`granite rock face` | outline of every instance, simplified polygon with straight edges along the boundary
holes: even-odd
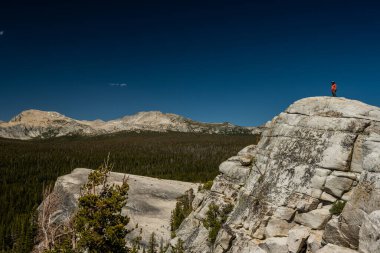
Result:
[[[170,237],[170,220],[171,212],[175,207],[178,197],[183,195],[187,191],[191,189],[197,193],[198,184],[169,180],[165,180],[141,176],[111,172],[108,178],[108,182],[112,184],[121,184],[125,175],[129,186],[127,206],[122,210],[131,218],[128,226],[132,229],[137,224],[142,230],[142,243],[147,244],[151,233],[154,232],[158,240],[168,241]],[[56,224],[64,224],[69,221],[76,209],[81,186],[86,183],[88,175],[91,170],[79,168],[74,170],[70,174],[59,177],[56,182],[53,191],[49,196],[52,203],[52,207],[49,211],[49,220],[53,230]],[[128,238],[135,238],[139,233],[139,228],[128,235]],[[35,252],[39,252],[42,247],[42,244],[36,246]],[[38,212],[41,213],[41,205]]]
[[[372,212],[370,215],[365,217],[365,221],[363,223],[360,230],[359,239],[359,251],[364,253],[371,252],[380,252],[380,210],[379,210]]]
[[[297,101],[267,124],[260,141],[256,146],[250,146],[220,165],[220,173],[215,179],[210,191],[198,193],[193,204],[194,211],[184,221],[176,232],[177,238],[173,238],[172,245],[179,237],[183,240],[187,252],[305,252],[311,253],[320,252],[379,252],[376,241],[379,237],[378,225],[380,218],[376,211],[380,209],[380,108],[344,98],[314,97]],[[208,230],[202,225],[211,202],[220,207],[233,204],[234,208],[219,231],[214,243],[208,239]],[[332,215],[329,210],[336,200],[346,200],[347,202],[341,214]],[[245,158],[250,157],[251,163]]]

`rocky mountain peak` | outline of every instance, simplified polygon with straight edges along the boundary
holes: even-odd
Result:
[[[16,116],[11,119],[10,122],[16,123],[17,122],[29,122],[27,123],[36,122],[45,122],[55,120],[64,119],[68,119],[67,117],[57,112],[51,111],[44,111],[32,109],[30,109],[22,112]]]
[[[236,126],[232,124],[224,124],[204,123],[191,120],[175,114],[165,113],[158,111],[141,112],[134,115],[122,117],[124,118],[108,121],[96,120],[92,121],[86,120],[78,120],[70,118],[56,112],[49,112],[37,110],[28,110],[19,114],[10,121],[0,125],[0,137],[18,139],[47,138],[70,135],[97,135],[114,133],[124,131],[134,131],[138,132],[145,131],[163,132],[170,131],[200,133],[217,133],[224,134],[228,133],[241,134],[260,134],[261,129]]]
[[[180,116],[175,114],[169,114],[163,113],[159,111],[148,111],[146,112],[140,112],[134,115],[128,116],[123,117],[122,120],[129,123],[142,124],[154,124],[158,125],[163,124],[168,124],[175,123],[175,121],[181,121],[183,117]]]

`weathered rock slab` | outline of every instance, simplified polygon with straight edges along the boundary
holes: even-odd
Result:
[[[293,217],[295,213],[295,210],[291,208],[283,206],[281,206],[277,208],[274,213],[273,216],[283,220],[290,221]]]
[[[137,223],[142,230],[143,243],[147,243],[152,232],[156,234],[157,238],[163,238],[166,242],[170,237],[170,220],[171,212],[175,207],[178,197],[184,194],[187,190],[192,189],[195,193],[198,188],[198,184],[169,180],[165,180],[141,176],[111,172],[108,178],[108,183],[121,184],[125,175],[128,180],[129,188],[127,205],[122,211],[130,217],[129,227],[133,229]],[[56,220],[61,222],[65,219],[70,218],[77,208],[77,200],[79,197],[81,187],[87,180],[88,174],[92,171],[88,169],[79,168],[72,171],[70,174],[59,177],[56,182],[53,193],[59,196],[61,200],[55,207],[56,211],[53,214]],[[137,235],[138,231],[136,230],[128,235],[131,238]]]
[[[326,208],[322,208],[320,209],[312,210],[312,211],[305,213],[300,213],[296,214],[295,218],[295,222],[296,222],[303,225],[313,229],[323,229],[325,225],[328,221],[330,219],[331,215],[328,209]]]
[[[323,230],[311,230],[310,233],[310,235],[307,240],[307,250],[312,253],[314,253],[322,247],[322,242]]]
[[[267,238],[272,237],[284,237],[288,235],[289,229],[293,226],[290,224],[285,220],[280,219],[276,218],[271,218],[268,223],[266,227],[265,234]]]
[[[300,252],[302,248],[306,246],[306,241],[310,234],[309,229],[305,227],[299,226],[301,227],[296,227],[291,229],[288,234],[289,234],[287,243],[289,252],[292,253],[298,253]]]
[[[366,217],[360,229],[359,240],[359,251],[365,253],[373,253],[380,252],[380,210],[378,210],[373,212],[368,216]]]
[[[288,253],[287,241],[287,237],[275,237],[267,239],[266,240],[266,241],[258,246],[261,248],[265,250],[265,252],[270,253]]]
[[[339,221],[338,217],[334,217],[326,224],[323,236],[324,241],[328,243],[335,244],[340,246],[347,247],[352,248],[350,247],[355,247],[355,243],[352,242],[342,235],[341,228],[341,224]]]
[[[335,196],[340,198],[343,194],[343,193],[347,191],[351,188],[353,181],[352,179],[345,177],[334,176],[334,174],[328,176],[326,180],[325,187],[325,191]]]
[[[315,252],[317,253],[358,253],[358,251],[343,247],[331,244],[327,244],[327,245],[320,249]]]
[[[233,180],[235,180],[239,183],[244,183],[246,179],[248,176],[250,170],[248,167],[244,166],[241,165],[240,162],[228,161],[226,161],[219,165],[219,171],[225,175]]]

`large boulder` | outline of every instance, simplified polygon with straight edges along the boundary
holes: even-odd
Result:
[[[341,197],[342,196],[344,192],[346,192],[351,189],[351,188],[353,181],[352,179],[344,177],[340,177],[332,175],[331,175],[329,176],[328,176],[324,187],[326,192],[331,194],[337,197]]]
[[[359,251],[363,253],[371,253],[380,252],[380,210],[378,210],[371,213],[371,214],[366,217],[360,229],[359,238]]]
[[[265,252],[270,253],[288,253],[287,241],[287,237],[274,237],[268,239],[263,243],[259,245],[260,247],[261,248],[265,250]]]
[[[293,216],[294,218],[295,211],[294,209],[287,207],[282,206],[280,207],[279,207],[275,210],[273,215],[274,217],[288,221],[292,220]]]
[[[322,242],[323,230],[312,230],[311,229],[310,234],[307,240],[307,247],[308,253],[316,253],[322,246]]]
[[[267,238],[272,237],[284,237],[288,235],[289,231],[289,230],[292,226],[292,224],[290,224],[285,220],[279,219],[274,217],[270,219],[266,227],[265,233]]]
[[[355,248],[356,243],[354,243],[342,235],[341,229],[340,227],[342,222],[341,221],[338,217],[334,217],[326,224],[323,236],[324,241],[328,243],[335,244],[345,247]]]
[[[317,253],[358,253],[358,251],[343,247],[331,244],[327,244],[327,245],[320,249],[315,252]]]
[[[334,243],[343,246],[349,246],[354,249],[357,249],[359,245],[359,235],[360,229],[363,223],[373,211],[380,210],[380,173],[364,170],[361,175],[358,185],[353,190],[350,199],[346,204],[338,220],[330,221],[326,229],[324,236],[324,240],[327,242]]]
[[[320,229],[324,228],[324,227],[330,218],[331,214],[327,208],[320,208],[322,209],[318,209],[310,211],[311,212],[297,214],[295,218],[295,222],[299,223],[310,228],[315,229]]]
[[[289,232],[288,240],[287,242],[289,253],[299,253],[304,247],[306,250],[306,241],[310,235],[309,229],[307,227],[299,226],[301,227],[296,227],[291,229]]]
[[[243,184],[247,178],[250,170],[248,167],[241,165],[241,161],[239,161],[229,160],[224,162],[220,165],[219,170],[221,173],[235,182],[239,184]]]

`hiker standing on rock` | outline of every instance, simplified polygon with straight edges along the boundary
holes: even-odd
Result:
[[[331,83],[331,88],[332,96],[335,97],[336,97],[337,87],[336,83],[333,81]]]

